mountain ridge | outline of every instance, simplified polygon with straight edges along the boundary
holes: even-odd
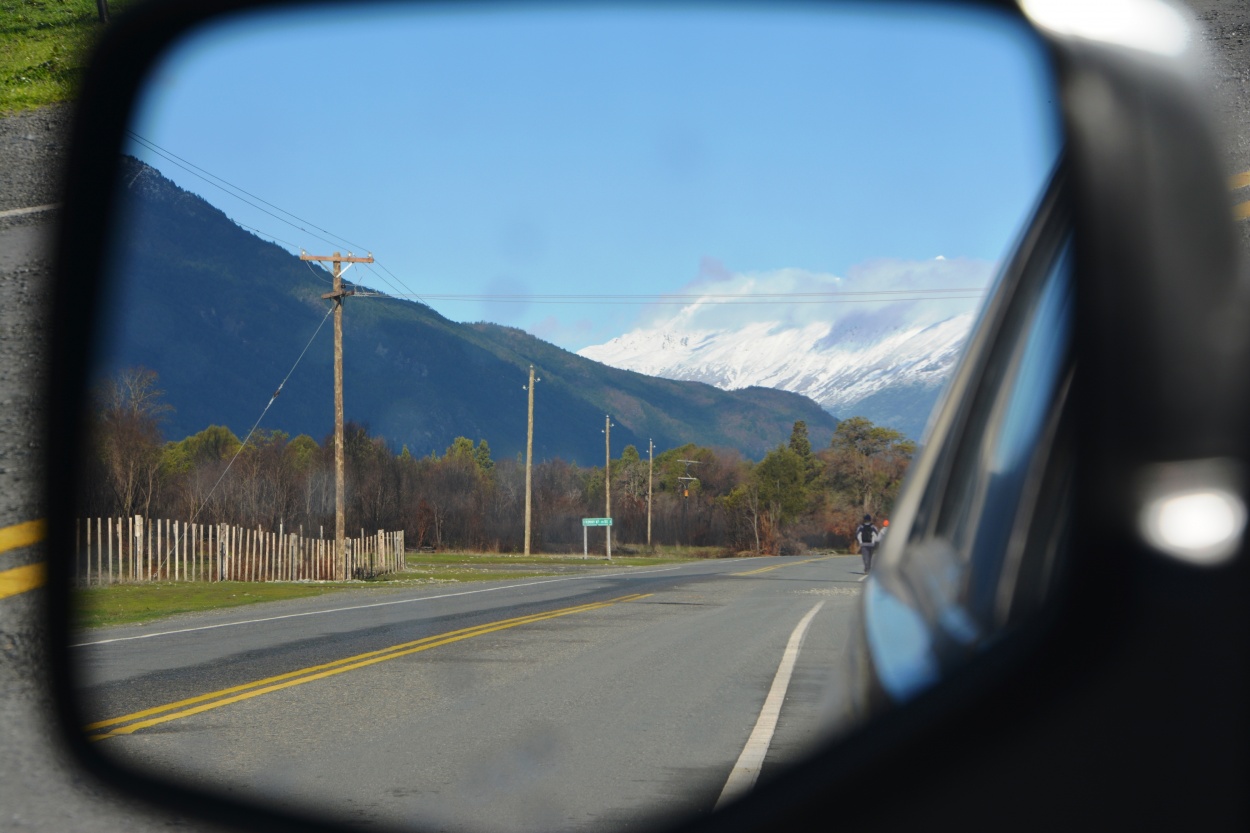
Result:
[[[734,449],[755,460],[787,439],[795,420],[806,420],[814,443],[827,443],[837,422],[807,397],[774,391],[724,391],[707,384],[660,379],[594,362],[508,326],[455,323],[424,304],[385,297],[348,297],[344,314],[344,393],[347,418],[367,425],[397,450],[406,445],[413,454],[442,453],[456,435],[486,440],[496,456],[510,456],[524,449],[527,401],[522,388],[532,362],[542,378],[535,396],[535,456],[596,464],[604,456],[602,425],[605,414],[613,416],[613,453],[630,443],[644,449],[649,438],[661,448],[691,443]],[[118,197],[121,234],[110,261],[109,274],[125,277],[107,292],[104,320],[116,324],[105,335],[99,376],[138,364],[156,370],[173,410],[165,435],[175,440],[214,424],[226,425],[241,435],[251,426],[283,377],[290,376],[261,427],[308,434],[321,441],[332,429],[332,346],[322,293],[329,289],[329,275],[235,224],[224,212],[165,179],[153,168],[127,156]],[[304,345],[309,345],[298,367],[291,367]]]

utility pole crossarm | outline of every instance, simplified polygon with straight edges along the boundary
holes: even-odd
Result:
[[[362,257],[358,257],[350,255],[345,256],[333,255],[326,256],[310,255],[302,253],[299,258],[303,261],[335,261],[345,263],[373,263],[374,259],[372,255]]]

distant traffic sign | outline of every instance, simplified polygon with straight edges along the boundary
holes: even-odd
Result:
[[[613,524],[611,518],[583,518],[582,521],[583,526],[612,526]]]

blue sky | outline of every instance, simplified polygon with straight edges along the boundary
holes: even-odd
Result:
[[[488,4],[473,11],[423,5],[389,12],[253,17],[197,37],[171,53],[152,79],[132,125],[143,139],[335,235],[293,227],[221,191],[136,142],[129,151],[238,220],[295,249],[372,251],[381,267],[353,270],[347,277],[387,292],[474,296],[461,300],[430,297],[431,306],[455,320],[488,320],[519,326],[571,350],[600,342],[673,310],[638,298],[559,304],[535,296],[566,294],[643,296],[707,291],[709,286],[793,289],[797,270],[810,285],[837,291],[984,285],[995,263],[1012,243],[1056,159],[1059,143],[1055,98],[1041,49],[1017,24],[1001,18],[914,8],[884,13],[878,4],[830,10],[801,5],[772,7],[538,7],[524,11]],[[901,268],[943,257],[943,269]]]

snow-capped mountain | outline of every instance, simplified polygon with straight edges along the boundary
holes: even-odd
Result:
[[[697,326],[726,315],[691,305],[675,316],[638,328],[608,342],[583,348],[578,354],[608,365],[670,379],[702,381],[727,390],[759,385],[795,392],[811,398],[836,417],[864,416],[919,440],[934,403],[959,358],[975,316],[973,300],[930,299],[921,293],[894,301],[786,310],[785,315],[762,313],[757,320],[743,320],[741,311],[730,312],[727,327]]]

